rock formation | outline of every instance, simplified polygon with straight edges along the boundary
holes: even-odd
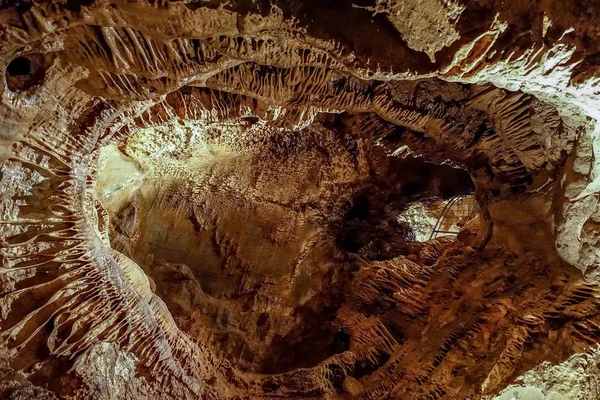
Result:
[[[0,0],[0,399],[596,399],[600,397],[600,162],[600,27],[600,5],[593,1],[404,0],[306,1],[293,0]]]

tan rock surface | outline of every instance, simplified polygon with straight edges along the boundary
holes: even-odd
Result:
[[[339,1],[238,1],[0,0],[0,365],[0,397],[10,399],[324,399],[596,399],[600,332],[598,216],[600,112],[598,4],[586,1],[405,0]]]

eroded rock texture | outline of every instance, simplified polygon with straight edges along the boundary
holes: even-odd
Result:
[[[599,399],[600,285],[599,131],[600,87],[598,4],[588,1],[396,0],[310,1],[0,0],[0,374],[0,398],[14,399]]]

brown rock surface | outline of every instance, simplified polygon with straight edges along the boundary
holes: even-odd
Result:
[[[0,399],[597,399],[600,331],[600,180],[599,146],[600,91],[600,5],[590,1],[395,0],[317,1],[0,0],[0,347]]]

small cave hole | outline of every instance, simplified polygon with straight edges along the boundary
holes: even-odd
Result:
[[[32,7],[32,2],[28,1],[18,1],[15,6],[16,11],[20,14],[23,14],[29,11]]]
[[[70,11],[77,12],[81,11],[81,7],[86,7],[91,6],[94,2],[94,0],[67,0],[65,7],[66,9]]]
[[[8,64],[7,70],[7,74],[11,76],[25,76],[30,74],[31,70],[31,62],[28,58],[24,57],[17,57]]]
[[[19,56],[12,60],[8,65],[6,69],[6,79],[8,87],[12,92],[25,91],[40,85],[43,81],[45,76],[45,70],[43,67],[43,56],[39,55],[32,55],[28,56]]]

